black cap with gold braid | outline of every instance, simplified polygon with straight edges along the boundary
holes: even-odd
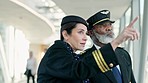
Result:
[[[110,11],[108,10],[102,10],[100,11],[89,18],[88,17],[87,21],[89,25],[89,30],[91,30],[93,26],[97,24],[101,24],[107,21],[110,21],[112,23],[116,22],[114,21],[112,21],[110,19]]]
[[[86,21],[84,21],[86,20],[81,17],[74,15],[68,15],[70,16],[66,16],[62,19],[61,26],[68,23],[72,22],[81,23],[85,25],[87,28],[88,26],[88,25]]]

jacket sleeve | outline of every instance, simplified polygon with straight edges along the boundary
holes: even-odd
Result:
[[[72,56],[76,54],[70,52],[66,49],[60,49],[60,45],[59,48],[53,48],[47,51],[41,62],[39,66],[38,72],[38,76],[44,75],[45,77],[50,76],[58,78],[67,79],[84,79],[92,77],[96,74],[97,74],[97,72],[101,70],[103,72],[110,70],[110,65],[111,63],[114,64],[114,60],[113,62],[115,56],[114,52],[110,44],[105,45],[105,46],[98,50],[93,49],[89,50],[82,54],[82,56],[86,56],[85,55],[87,56],[85,57],[80,60],[75,60]]]
[[[111,44],[108,44],[104,46],[99,49],[93,50],[92,52],[93,58],[94,58],[97,65],[99,69],[100,70],[102,71],[100,72],[104,72],[102,73],[109,71],[110,69],[118,64],[116,56],[114,50],[112,48]]]

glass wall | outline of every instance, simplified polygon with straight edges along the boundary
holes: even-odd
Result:
[[[123,25],[121,26],[120,27],[119,32],[121,31],[123,27],[127,26],[131,21],[133,19],[137,16],[139,16],[139,17],[138,21],[134,24],[134,28],[136,28],[140,33],[140,37],[139,35],[140,39],[138,41],[130,42],[129,41],[124,43],[123,45],[125,48],[130,54],[132,58],[134,74],[135,74],[135,77],[137,81],[137,83],[148,83],[148,60],[147,47],[147,43],[146,41],[145,43],[145,38],[147,42],[147,39],[148,39],[146,35],[147,30],[148,29],[143,27],[147,27],[147,22],[146,22],[148,18],[146,18],[147,16],[146,17],[147,10],[143,11],[145,6],[144,5],[144,4],[148,4],[148,3],[144,2],[144,0],[133,0],[131,4],[123,16],[123,17],[120,18],[120,25]],[[144,14],[145,11],[145,18],[143,18]],[[144,20],[146,21],[143,21]]]
[[[26,76],[23,75],[23,74],[26,69],[26,65],[27,59],[29,56],[28,51],[29,53],[29,42],[26,38],[24,34],[21,30],[15,29],[15,27],[10,25],[5,25],[1,24],[0,29],[0,36],[1,34],[0,38],[1,42],[0,40],[0,59],[1,57],[0,66],[0,83],[9,83],[15,80],[16,81]]]
[[[1,59],[0,64],[0,83],[4,82],[4,75],[3,70],[2,67],[3,69],[2,61]],[[0,36],[0,59],[3,55],[2,54],[2,48],[4,47],[1,46],[2,42],[1,35]]]
[[[141,12],[140,10],[141,22],[142,29],[141,33],[143,33],[142,37],[143,36],[145,35],[143,34],[148,35],[146,34],[148,31],[147,27],[148,27],[147,23],[148,19],[148,15],[147,11],[148,13],[147,8],[148,1],[146,0],[140,0],[140,6]],[[147,43],[144,45],[142,45],[146,48],[145,51],[146,51],[145,55],[142,56],[144,56],[143,59],[144,60],[140,59],[143,61],[144,65],[143,68],[144,66],[144,71],[142,75],[143,75],[143,83],[148,83],[148,54],[147,50],[148,46]],[[145,39],[148,40],[147,36],[145,36],[146,38]],[[143,41],[140,43],[144,43],[144,40]]]
[[[1,58],[0,63],[0,83],[9,83],[11,81],[9,76],[8,63],[6,62],[8,62],[6,54],[6,27],[5,29],[3,24],[0,24],[0,60]]]

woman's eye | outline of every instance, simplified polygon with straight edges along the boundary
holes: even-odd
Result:
[[[83,34],[83,31],[79,31],[78,33]]]

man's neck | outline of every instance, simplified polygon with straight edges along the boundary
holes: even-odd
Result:
[[[105,44],[102,43],[98,41],[96,41],[93,43],[100,47],[104,46]]]

